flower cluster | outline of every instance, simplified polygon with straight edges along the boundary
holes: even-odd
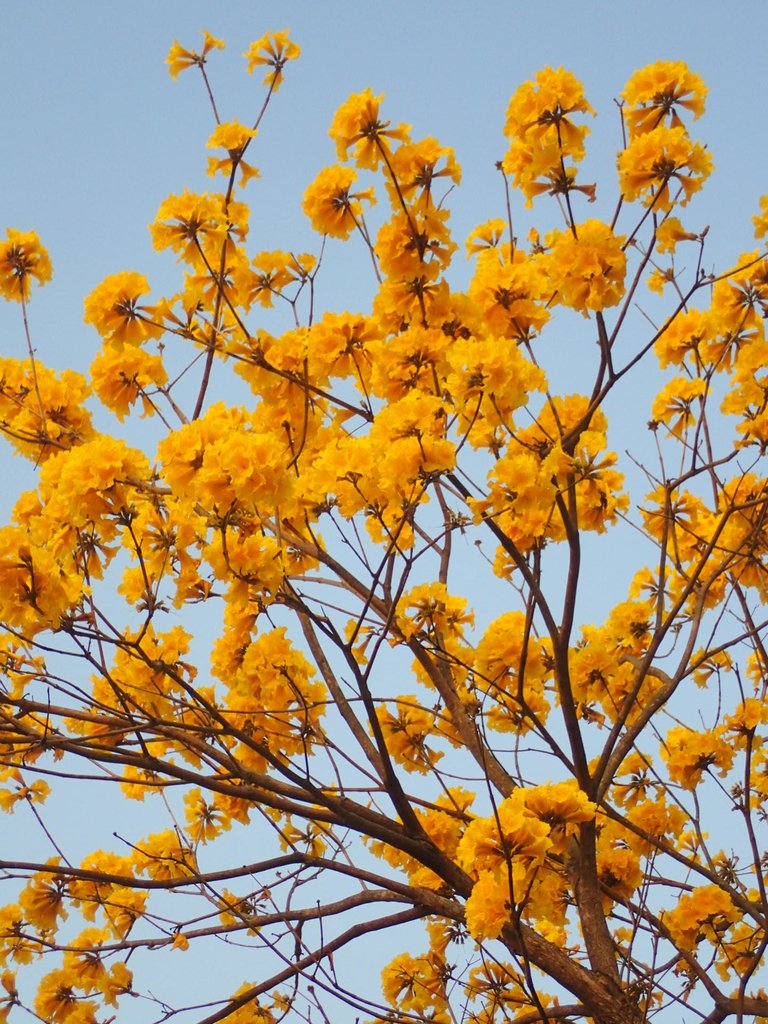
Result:
[[[589,129],[577,121],[577,115],[595,113],[584,95],[582,86],[572,74],[561,68],[546,67],[535,75],[534,79],[522,85],[512,97],[507,108],[504,133],[509,140],[509,148],[503,160],[503,170],[513,177],[514,184],[524,194],[529,206],[534,197],[543,194],[566,196],[574,190],[584,193],[590,200],[594,198],[594,185],[576,185],[576,166],[585,155],[584,141]]]

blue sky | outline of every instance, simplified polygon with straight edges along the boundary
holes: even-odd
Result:
[[[0,167],[0,225],[38,231],[54,262],[54,281],[34,295],[29,314],[38,359],[53,366],[87,370],[100,341],[82,319],[82,299],[108,274],[131,269],[147,274],[155,297],[177,291],[181,278],[171,255],[154,253],[147,227],[167,194],[218,187],[206,174],[206,141],[214,126],[199,74],[189,70],[172,81],[163,62],[172,41],[198,48],[201,27],[226,41],[227,50],[212,53],[208,68],[223,119],[253,120],[263,97],[259,75],[247,76],[242,51],[265,31],[287,28],[302,48],[301,60],[291,64],[249,157],[263,173],[244,194],[252,210],[250,250],[278,248],[317,251],[319,241],[299,208],[303,191],[321,167],[336,160],[327,129],[340,102],[366,86],[385,94],[384,117],[412,124],[414,136],[432,135],[453,148],[463,169],[463,182],[450,198],[454,236],[460,245],[474,225],[505,212],[500,177],[493,164],[504,154],[503,119],[509,96],[521,82],[546,64],[565,66],[582,80],[594,109],[584,179],[598,181],[598,202],[580,214],[610,219],[616,200],[615,154],[621,139],[615,99],[633,70],[658,59],[683,59],[709,86],[708,112],[695,126],[695,136],[710,147],[716,171],[683,217],[694,232],[710,224],[704,269],[724,268],[753,245],[751,217],[768,185],[763,110],[767,6],[760,0],[725,6],[717,0],[631,3],[489,2],[293,2],[277,5],[211,0],[136,0],[128,4],[88,0],[35,0],[21,5],[0,0],[0,33],[5,42],[2,114],[6,144]],[[373,292],[369,261],[360,246],[331,243],[319,283],[319,309],[366,311]],[[573,338],[578,324],[542,339],[550,360],[577,378],[582,360]],[[557,214],[551,199],[538,200],[530,212],[516,196],[513,211],[516,232],[523,239],[531,225],[550,227]],[[0,303],[0,350],[5,354],[25,354],[18,306]],[[0,464],[13,484],[0,497],[0,511],[9,509],[19,488],[33,481],[31,467],[0,452]],[[613,415],[619,450],[634,440],[630,425]],[[470,268],[461,249],[454,260],[454,282],[464,284]],[[653,381],[646,381],[647,401],[653,394]]]
[[[98,339],[82,322],[82,297],[108,273],[134,267],[172,288],[171,263],[153,253],[146,226],[167,194],[189,187],[206,188],[204,142],[213,127],[199,78],[188,73],[172,83],[162,62],[174,36],[184,45],[197,46],[201,27],[227,41],[228,50],[213,55],[209,68],[224,116],[253,117],[261,94],[257,77],[245,76],[241,51],[265,30],[289,28],[304,52],[289,74],[257,142],[253,157],[264,175],[248,193],[254,213],[253,244],[264,247],[312,245],[314,241],[299,208],[301,194],[318,169],[335,158],[326,132],[334,110],[350,93],[368,86],[386,93],[385,115],[455,148],[465,179],[452,204],[457,238],[500,209],[501,193],[493,162],[503,154],[502,122],[508,97],[521,81],[546,64],[563,65],[579,76],[600,116],[593,124],[592,153],[599,179],[613,185],[613,153],[620,139],[614,100],[632,70],[656,59],[684,59],[710,86],[709,108],[698,133],[712,151],[717,171],[695,204],[696,219],[712,225],[710,256],[720,251],[726,259],[751,242],[750,217],[761,193],[767,191],[763,113],[767,6],[760,0],[725,5],[717,0],[636,3],[482,2],[292,2],[268,5],[238,0],[134,0],[130,3],[91,0],[8,2],[0,3],[5,88],[0,99],[5,140],[0,168],[0,224],[38,230],[54,261],[55,279],[33,302],[32,317],[40,358],[56,365],[88,365]],[[4,353],[18,344],[17,310],[0,309],[0,337]],[[329,305],[353,305],[343,280],[327,284]]]
[[[303,54],[290,68],[251,153],[263,176],[245,194],[252,208],[252,250],[278,248],[317,250],[317,242],[300,210],[301,195],[318,170],[336,158],[327,130],[336,108],[349,94],[367,87],[386,94],[384,116],[413,125],[414,136],[432,135],[454,148],[465,177],[450,201],[456,240],[461,244],[471,227],[503,212],[503,194],[494,164],[505,152],[501,131],[507,100],[518,84],[546,64],[565,66],[580,78],[599,116],[592,124],[589,165],[599,186],[597,207],[588,214],[609,219],[615,200],[615,152],[621,141],[615,100],[632,71],[658,59],[684,59],[709,85],[708,111],[694,132],[712,151],[716,170],[686,217],[696,231],[710,224],[706,265],[724,267],[753,245],[751,218],[768,186],[764,108],[768,6],[761,0],[723,4],[721,0],[625,2],[401,2],[291,2],[267,5],[253,0],[134,0],[125,4],[103,0],[0,0],[4,87],[0,95],[4,141],[0,172],[0,228],[36,229],[54,261],[54,281],[32,298],[29,315],[38,358],[49,365],[86,370],[98,347],[98,336],[82,322],[82,298],[108,274],[131,268],[146,274],[158,295],[176,290],[179,280],[173,259],[153,251],[147,226],[167,194],[215,187],[205,175],[205,141],[214,127],[199,75],[188,71],[173,83],[163,62],[172,40],[197,48],[202,27],[228,42],[226,51],[213,54],[208,67],[223,119],[253,120],[261,102],[260,76],[247,77],[241,51],[266,31],[289,27]],[[326,308],[364,310],[371,297],[370,269],[360,249],[334,247],[321,282],[320,301]],[[4,303],[0,308],[0,354],[25,355],[19,307]],[[32,475],[28,466],[0,449],[0,471],[9,483],[0,499],[3,514]],[[536,205],[530,213],[517,198],[514,216],[522,237],[540,214],[550,224],[552,211]],[[546,343],[566,361],[569,339],[554,335]],[[462,252],[456,255],[458,280],[468,272]]]

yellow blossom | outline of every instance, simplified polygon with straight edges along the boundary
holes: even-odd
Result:
[[[678,108],[690,111],[697,120],[704,111],[707,90],[700,76],[690,71],[683,61],[659,61],[634,72],[621,95],[625,101],[624,116],[631,138],[652,131],[669,118],[669,127],[683,127]]]
[[[405,142],[393,152],[390,162],[391,177],[386,182],[393,208],[398,208],[402,198],[420,210],[434,208],[441,201],[433,196],[434,185],[439,179],[444,178],[456,185],[461,181],[461,172],[451,148],[440,145],[436,139],[428,137],[414,143]]]
[[[24,232],[8,228],[5,239],[0,242],[0,293],[6,300],[29,301],[31,284],[33,280],[39,285],[44,284],[52,278],[52,265],[46,249],[42,245],[36,231]]]
[[[575,123],[574,114],[595,113],[584,95],[582,86],[574,76],[562,68],[544,67],[533,79],[520,86],[510,100],[506,114],[504,133],[511,142],[502,166],[505,172],[513,176],[515,186],[521,189],[529,206],[532,198],[541,193],[564,194],[575,190],[585,193],[591,202],[594,198],[594,186],[576,185],[576,169],[566,161],[578,163],[585,154],[584,140],[590,129]]]
[[[243,55],[247,58],[247,71],[251,75],[256,67],[263,66],[270,68],[263,80],[263,85],[269,85],[272,91],[277,91],[282,83],[284,65],[288,62],[298,58],[300,54],[300,47],[288,38],[288,30],[268,33],[251,43]]]
[[[156,307],[140,304],[140,297],[150,291],[146,277],[136,272],[123,272],[106,278],[85,300],[85,321],[95,327],[104,340],[120,348],[125,344],[139,345],[149,339],[161,337],[164,329],[162,324],[155,319],[157,315]]]
[[[476,227],[468,236],[466,242],[466,252],[469,257],[488,248],[494,248],[499,246],[503,235],[508,226],[501,218],[494,218]]]
[[[759,239],[764,238],[768,232],[768,195],[763,195],[760,199],[760,213],[753,217],[753,222],[755,229],[755,237]]]
[[[236,237],[243,238],[247,230],[247,210],[240,204],[231,203],[225,208],[223,195],[195,194],[186,191],[182,194],[169,196],[161,205],[154,222],[150,227],[154,247],[159,251],[169,247],[177,254],[178,258],[192,265],[205,267],[206,258],[215,258],[230,230]]]
[[[375,201],[373,188],[352,192],[351,188],[357,177],[356,171],[352,168],[336,165],[322,169],[303,195],[302,208],[309,219],[313,229],[319,233],[346,240],[355,229],[360,227],[363,212],[362,205],[363,200],[372,205]]]
[[[259,173],[257,169],[242,159],[244,153],[250,142],[257,134],[256,129],[249,129],[236,120],[232,120],[218,125],[206,143],[207,148],[214,149],[221,147],[227,151],[227,158],[209,158],[207,172],[213,178],[218,172],[230,177],[237,168],[241,175],[240,184],[245,185],[251,178],[258,177]]]
[[[682,377],[675,377],[664,386],[655,399],[652,408],[652,417],[655,422],[666,424],[672,436],[679,437],[696,421],[696,414],[692,406],[706,393],[706,382],[700,378],[689,379]]]
[[[558,290],[557,300],[587,316],[590,311],[599,311],[619,303],[624,293],[624,280],[626,269],[626,257],[623,250],[624,237],[615,235],[609,226],[597,220],[589,220],[576,226],[576,234],[569,231],[552,233],[545,238],[549,251],[546,264],[553,284]]]
[[[390,122],[381,120],[379,110],[384,95],[375,97],[369,88],[361,93],[351,95],[336,112],[329,133],[336,144],[338,159],[343,160],[347,158],[348,151],[352,148],[355,161],[360,168],[376,170],[390,150],[390,141],[405,141],[408,136],[408,128],[402,124],[397,128],[390,128]]]
[[[681,895],[675,907],[663,914],[663,922],[672,935],[674,941],[683,949],[692,950],[704,939],[715,946],[721,943],[725,932],[732,923],[738,920],[741,915],[726,892],[714,885],[696,887],[689,893]]]
[[[725,776],[732,767],[736,749],[724,737],[724,728],[719,726],[708,732],[698,732],[680,725],[669,730],[661,750],[672,780],[687,789],[693,790],[700,782],[705,771],[717,769],[720,776]]]
[[[679,197],[672,190],[675,182],[682,192],[681,205],[686,205],[712,171],[712,160],[702,145],[691,141],[683,128],[659,126],[647,133],[637,136],[618,157],[619,184],[626,200],[641,199],[646,206],[665,212],[670,210]]]
[[[150,394],[166,384],[168,378],[161,356],[151,354],[140,348],[129,347],[119,350],[108,344],[97,356],[90,368],[92,388],[106,408],[112,409],[121,422],[136,402],[141,399],[143,416],[152,415],[156,409]]]
[[[421,706],[416,697],[402,696],[396,699],[394,715],[387,707],[377,709],[377,717],[389,752],[393,759],[407,771],[427,774],[443,755],[428,745],[427,740],[435,731],[435,712]]]
[[[182,48],[177,41],[173,43],[166,58],[166,62],[171,77],[176,80],[180,72],[196,65],[202,68],[206,61],[208,55],[212,49],[223,49],[226,44],[206,31],[202,30],[204,41],[202,49],[199,53],[195,51]]]
[[[656,246],[659,251],[665,253],[673,253],[679,241],[695,241],[701,237],[688,231],[683,226],[678,217],[668,216],[659,225],[656,232]]]

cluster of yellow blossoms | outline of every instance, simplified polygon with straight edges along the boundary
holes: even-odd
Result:
[[[531,963],[579,995],[583,1016],[598,1020],[584,993],[605,937],[625,977],[655,977],[632,944],[650,931],[670,948],[679,976],[699,977],[709,959],[725,983],[754,969],[767,944],[764,864],[758,858],[740,878],[722,852],[713,857],[692,807],[708,786],[734,783],[730,808],[741,813],[751,845],[768,796],[766,656],[752,601],[768,601],[768,484],[750,467],[717,457],[708,415],[719,372],[731,377],[720,411],[734,417],[739,451],[763,455],[768,443],[768,261],[757,249],[709,283],[699,277],[640,352],[623,350],[617,339],[646,266],[656,292],[679,280],[654,260],[704,240],[671,213],[689,203],[712,169],[710,157],[685,124],[703,113],[706,89],[682,63],[664,61],[634,73],[622,95],[627,141],[618,158],[619,211],[637,225],[577,216],[577,204],[596,201],[596,187],[577,179],[593,110],[573,74],[546,67],[510,98],[504,129],[509,147],[500,167],[530,205],[545,194],[558,198],[565,224],[520,246],[507,219],[490,219],[469,235],[472,276],[464,293],[452,288],[448,270],[456,252],[444,199],[462,177],[453,150],[386,118],[382,98],[365,89],[342,103],[329,128],[338,162],[319,171],[304,192],[303,211],[322,240],[357,238],[379,284],[369,312],[316,312],[317,255],[287,250],[248,251],[249,211],[239,192],[259,171],[247,161],[261,125],[217,120],[207,170],[224,191],[172,195],[162,202],[150,230],[155,249],[173,252],[182,270],[179,292],[158,299],[141,272],[112,273],[85,299],[85,320],[102,339],[88,376],[51,370],[33,357],[0,359],[0,427],[16,451],[39,467],[36,488],[21,495],[0,535],[1,686],[0,809],[39,808],[50,786],[33,774],[56,760],[90,759],[133,800],[162,792],[174,825],[132,844],[126,856],[97,852],[75,868],[62,857],[27,870],[17,901],[0,909],[0,1023],[21,1003],[15,972],[31,961],[62,954],[40,983],[33,1013],[56,1024],[89,1024],[133,989],[125,942],[181,950],[217,931],[269,947],[261,927],[282,924],[299,974],[328,956],[307,953],[292,905],[280,916],[269,884],[245,894],[222,888],[202,849],[258,813],[275,838],[274,888],[301,894],[305,870],[361,879],[361,901],[405,896],[428,922],[429,950],[396,956],[381,976],[387,1011],[445,1024],[456,987],[478,1024],[541,1019],[556,1002],[532,981]],[[663,458],[637,523],[654,558],[601,624],[578,627],[575,615],[582,548],[633,513],[604,413],[614,388],[650,350],[677,374],[660,388],[649,414],[660,452],[676,452],[677,476]],[[552,321],[576,312],[594,333],[594,380],[587,394],[554,392],[543,335]],[[0,294],[23,305],[51,276],[51,262],[36,233],[10,230],[0,244]],[[453,587],[456,548],[469,534],[514,604],[486,621]],[[97,430],[85,403],[93,396],[121,422],[138,410],[159,432],[151,454]],[[247,48],[248,72],[264,67],[269,101],[300,48],[279,31]],[[677,688],[721,686],[736,680],[710,728],[677,719]],[[239,988],[227,1005],[227,1020],[275,1021],[291,1009],[278,979],[269,1009],[259,986]],[[152,909],[155,890],[193,884],[214,909],[173,925]],[[195,636],[170,616],[197,605],[223,610],[203,669]],[[199,52],[173,44],[167,62],[171,76],[205,65],[223,43],[206,32]],[[233,369],[253,394],[248,405],[209,400],[223,374]],[[479,958],[452,984],[448,946],[469,932]],[[346,850],[354,833],[398,880],[366,874]],[[87,664],[90,680],[63,684],[49,642]],[[729,603],[742,626],[724,643],[703,627]],[[550,595],[544,580],[553,549],[567,560],[565,582]],[[275,337],[252,320],[277,305],[292,324]],[[639,1001],[650,1007],[668,982],[655,979]],[[768,234],[767,198],[754,222],[759,240]],[[374,231],[376,181],[382,182],[385,211]],[[705,282],[712,286],[707,310],[689,301]],[[68,915],[91,926],[61,937]],[[111,609],[116,594],[126,603],[124,625]],[[475,794],[452,783],[479,774]],[[536,785],[544,764],[560,781]]]

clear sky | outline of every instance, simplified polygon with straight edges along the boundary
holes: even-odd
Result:
[[[690,209],[698,228],[711,223],[708,258],[722,265],[751,244],[751,216],[768,184],[763,106],[768,5],[762,0],[744,0],[726,6],[718,0],[579,3],[451,0],[379,3],[312,0],[269,5],[245,0],[133,0],[127,4],[105,0],[0,0],[4,88],[0,96],[4,137],[0,174],[0,225],[38,231],[54,262],[54,281],[33,298],[31,320],[38,358],[52,365],[87,369],[99,340],[82,321],[82,299],[105,275],[129,268],[146,273],[158,293],[174,291],[178,281],[172,261],[153,252],[147,226],[168,193],[209,188],[203,145],[213,127],[199,75],[186,72],[174,84],[163,62],[172,39],[196,48],[202,27],[228,42],[227,51],[214,53],[208,66],[224,118],[252,119],[262,96],[258,78],[245,75],[241,51],[266,30],[288,28],[303,49],[266,119],[252,156],[263,174],[246,195],[253,209],[251,242],[254,248],[317,248],[317,242],[300,210],[301,193],[320,167],[335,160],[327,130],[336,107],[351,93],[367,86],[386,93],[385,116],[412,124],[415,137],[431,134],[455,149],[465,177],[451,204],[455,236],[460,243],[474,225],[502,212],[501,186],[494,164],[505,152],[501,131],[506,102],[519,83],[546,64],[565,66],[580,78],[599,117],[593,121],[589,165],[603,189],[593,215],[607,217],[615,200],[614,155],[619,142],[619,121],[613,101],[634,69],[657,59],[684,59],[710,86],[709,108],[696,133],[713,153],[716,171]],[[335,246],[336,273],[324,274],[320,302],[329,308],[361,309],[370,297],[370,273],[358,251]],[[0,350],[23,353],[18,308],[4,303],[0,309]],[[522,236],[544,205],[526,216],[519,202],[515,215]],[[20,482],[24,469],[17,459],[9,469]],[[467,273],[463,255],[457,255],[457,274]]]
[[[301,194],[320,168],[336,159],[327,131],[334,112],[347,96],[368,86],[386,94],[383,116],[413,125],[414,138],[432,134],[455,150],[465,176],[449,200],[454,236],[460,245],[473,226],[504,212],[501,179],[493,164],[504,154],[503,121],[508,98],[519,84],[546,64],[565,66],[581,79],[598,117],[591,121],[584,180],[598,181],[598,202],[582,214],[610,219],[616,200],[615,154],[621,139],[615,100],[632,71],[658,59],[683,59],[710,87],[707,113],[694,127],[695,137],[710,147],[716,171],[685,212],[686,225],[697,231],[710,224],[704,269],[725,268],[753,244],[751,218],[768,186],[763,106],[768,3],[748,0],[726,6],[717,0],[626,2],[438,2],[391,0],[382,4],[306,0],[270,5],[242,0],[133,0],[128,4],[103,0],[0,0],[0,37],[4,42],[2,108],[4,159],[0,160],[0,225],[38,231],[55,265],[53,282],[35,294],[29,311],[37,358],[49,365],[87,370],[100,341],[82,319],[83,299],[106,275],[131,268],[147,275],[155,298],[178,290],[181,278],[171,255],[154,253],[147,227],[167,194],[219,187],[205,175],[207,139],[215,126],[199,74],[193,68],[172,81],[163,62],[174,37],[186,47],[199,48],[201,27],[227,42],[227,50],[211,54],[208,67],[223,119],[253,120],[263,97],[259,76],[247,76],[242,51],[266,31],[287,28],[302,48],[301,60],[292,63],[248,157],[263,173],[244,194],[252,210],[250,249],[318,250],[318,242],[300,208]],[[365,311],[372,296],[372,270],[360,245],[331,243],[319,283],[318,304],[321,309]],[[524,239],[529,226],[550,227],[557,209],[545,196],[528,212],[517,197],[512,211],[517,234]],[[18,306],[2,302],[0,306],[0,352],[25,354]],[[572,335],[549,330],[543,342],[551,359],[578,377],[579,352]],[[22,485],[33,481],[30,467],[0,451],[0,464],[13,484],[0,494],[0,512],[8,510]],[[470,270],[461,248],[454,261],[454,282],[462,286]],[[622,434],[612,440],[617,449],[632,446],[636,438]],[[607,408],[614,430],[622,431],[621,414]]]
[[[380,3],[318,0],[266,4],[253,0],[0,0],[2,151],[0,162],[0,229],[37,230],[55,265],[53,282],[33,296],[29,311],[38,358],[49,365],[87,370],[100,341],[82,319],[82,298],[108,274],[132,268],[146,274],[158,295],[176,290],[179,280],[172,258],[154,253],[147,227],[167,194],[217,187],[205,174],[205,141],[214,127],[199,74],[191,70],[172,82],[163,61],[173,40],[197,49],[202,27],[226,41],[227,50],[213,54],[208,66],[223,119],[253,120],[263,97],[259,76],[247,77],[241,51],[266,31],[288,28],[303,52],[290,67],[251,154],[262,175],[245,196],[252,208],[251,250],[278,248],[317,251],[318,243],[299,208],[302,193],[319,169],[336,158],[327,130],[335,110],[348,95],[367,87],[386,94],[384,117],[412,124],[415,138],[430,134],[454,148],[465,178],[450,200],[455,237],[459,244],[476,224],[503,213],[503,193],[494,163],[504,155],[502,125],[509,96],[520,83],[546,64],[565,66],[581,80],[599,116],[592,125],[589,166],[600,187],[594,215],[609,220],[615,200],[615,152],[621,141],[615,100],[632,71],[657,59],[685,60],[709,85],[708,111],[693,132],[712,152],[716,171],[689,209],[696,231],[708,224],[707,263],[725,267],[753,245],[751,218],[768,186],[768,145],[764,121],[768,4],[763,0],[677,0],[553,2],[549,0],[384,0]],[[320,302],[325,308],[364,310],[371,297],[370,269],[360,249],[334,255],[321,282]],[[25,355],[18,305],[0,304],[0,355]],[[0,471],[6,481],[0,511],[5,514],[24,483],[31,480],[29,467],[0,448]],[[517,199],[513,213],[521,236],[536,219]],[[458,279],[468,271],[461,250],[456,257]],[[547,345],[568,344],[554,335]]]

